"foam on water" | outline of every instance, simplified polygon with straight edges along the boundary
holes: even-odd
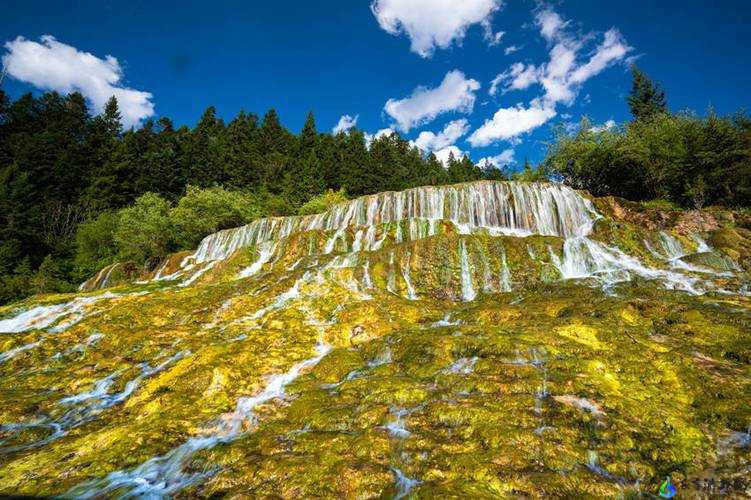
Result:
[[[11,318],[0,320],[0,332],[16,333],[36,329],[44,329],[63,318],[67,319],[51,329],[52,332],[61,332],[84,319],[87,307],[103,300],[119,297],[118,295],[108,292],[100,295],[82,297],[78,297],[68,302],[46,306],[37,306],[22,312]]]

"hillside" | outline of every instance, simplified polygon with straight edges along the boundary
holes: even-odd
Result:
[[[683,495],[748,495],[751,454],[751,222],[746,214],[725,210],[664,211],[612,198],[594,198],[561,185],[484,181],[365,196],[311,216],[269,218],[207,236],[195,251],[175,254],[148,273],[132,263],[114,264],[85,283],[78,294],[37,296],[0,309],[0,494],[91,496],[164,495],[233,495],[297,497],[574,496],[612,497],[625,493],[654,492],[668,474]]]

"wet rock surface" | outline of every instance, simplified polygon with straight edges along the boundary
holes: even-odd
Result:
[[[614,497],[653,494],[668,474],[682,496],[745,496],[749,489],[751,402],[751,300],[742,252],[751,245],[741,228],[723,225],[705,232],[682,232],[667,224],[652,229],[599,210],[574,191],[497,183],[479,183],[433,191],[373,196],[302,222],[279,220],[275,230],[245,229],[207,238],[197,253],[174,256],[140,281],[76,295],[36,297],[0,310],[0,494],[94,496],[407,497],[484,497],[515,496]]]

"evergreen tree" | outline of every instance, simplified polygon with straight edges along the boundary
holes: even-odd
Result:
[[[648,119],[656,114],[667,112],[667,108],[665,92],[644,73],[637,66],[632,65],[632,89],[627,100],[633,117],[637,120],[641,120]]]

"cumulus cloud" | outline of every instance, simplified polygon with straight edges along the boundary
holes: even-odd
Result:
[[[477,147],[487,146],[498,140],[511,140],[544,124],[556,115],[555,108],[536,98],[528,107],[519,104],[513,107],[499,109],[491,119],[485,121],[483,125],[472,133],[468,139],[471,145]]]
[[[465,78],[465,74],[458,70],[448,71],[439,87],[430,89],[422,86],[415,89],[411,95],[403,99],[389,99],[384,107],[385,112],[394,119],[401,130],[408,132],[411,128],[431,121],[441,114],[452,111],[466,113],[471,112],[474,106],[477,91],[481,85],[475,80]]]
[[[493,156],[482,158],[478,163],[479,166],[484,169],[495,168],[500,169],[508,165],[515,163],[515,154],[514,150],[509,148],[504,150],[500,154]]]
[[[141,120],[154,115],[154,106],[151,93],[130,88],[123,85],[123,71],[116,57],[108,55],[103,59],[60,42],[50,35],[43,35],[38,43],[19,36],[14,40],[4,43],[8,53],[1,58],[9,76],[44,90],[53,90],[63,93],[78,91],[88,99],[96,112],[101,112],[109,99],[113,96],[117,98],[124,127],[137,126]]]
[[[358,114],[353,117],[349,115],[343,115],[339,120],[336,126],[332,130],[332,134],[336,135],[343,132],[345,133],[356,126],[359,116]]]
[[[465,153],[456,146],[452,145],[447,147],[440,150],[434,152],[434,154],[438,160],[442,163],[445,168],[448,167],[448,162],[451,155],[458,160],[462,159]]]
[[[468,132],[469,128],[469,122],[465,119],[460,119],[448,123],[440,133],[436,134],[430,131],[422,131],[413,143],[417,147],[423,151],[427,152],[438,151],[454,144],[457,140]]]
[[[584,61],[579,54],[587,44],[589,37],[576,37],[567,33],[566,28],[570,24],[550,8],[536,13],[536,23],[542,37],[550,43],[549,60],[540,66],[518,62],[492,80],[489,91],[491,95],[525,89],[538,84],[544,92],[532,100],[528,106],[519,105],[500,109],[491,120],[487,121],[468,138],[469,142],[476,146],[487,145],[497,140],[513,140],[545,123],[556,116],[556,108],[559,103],[568,106],[573,104],[583,84],[610,66],[623,61],[632,49],[618,30],[613,27],[604,34],[602,41]]]
[[[366,145],[369,149],[373,141],[387,135],[391,135],[397,132],[392,128],[385,128],[379,130],[374,134],[364,133],[364,137]]]
[[[559,14],[551,9],[550,8],[539,11],[535,16],[535,21],[539,29],[541,34],[546,40],[551,41],[557,38],[562,31],[568,24],[568,22],[563,20]]]
[[[502,0],[374,0],[371,4],[371,9],[381,28],[393,35],[405,34],[411,39],[411,50],[422,57],[431,57],[437,47],[445,49],[456,43],[461,43],[469,27],[475,24],[481,24],[485,30],[486,40],[492,43],[498,43],[503,34],[493,34],[489,24],[493,14],[503,6]]]

